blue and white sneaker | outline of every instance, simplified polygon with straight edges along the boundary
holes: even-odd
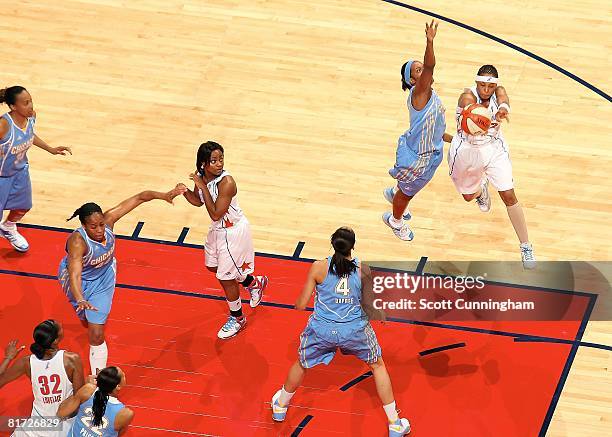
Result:
[[[4,222],[0,224],[0,235],[7,239],[16,251],[21,252],[27,252],[29,248],[29,245],[26,239],[17,231],[17,227],[16,224],[8,225]]]
[[[408,419],[404,418],[399,418],[394,422],[389,424],[389,437],[400,437],[410,433],[411,428]]]
[[[241,330],[245,327],[246,323],[246,317],[244,316],[239,318],[229,315],[227,320],[218,333],[218,338],[222,339],[226,339],[230,338],[234,336]]]
[[[281,391],[279,389],[273,397],[271,402],[272,410],[272,417],[274,421],[281,422],[285,420],[286,415],[288,407],[284,407],[280,406],[279,401]]]
[[[390,188],[386,188],[383,192],[384,197],[389,203],[393,204],[394,191],[393,187],[388,187]],[[411,218],[411,214],[408,208],[407,208],[404,213],[403,218],[405,220],[410,220]]]
[[[404,241],[410,241],[414,238],[414,234],[407,225],[405,222],[399,229],[390,224],[390,219],[393,213],[389,212],[385,212],[382,217],[384,223],[392,229],[394,234],[400,239]]]
[[[536,259],[534,254],[532,245],[529,243],[524,243],[520,244],[521,256],[524,269],[529,269],[527,270],[535,269],[536,265]]]
[[[491,198],[488,192],[488,179],[485,177],[481,183],[481,195],[476,198],[476,202],[482,212],[486,212],[490,211],[491,205]]]

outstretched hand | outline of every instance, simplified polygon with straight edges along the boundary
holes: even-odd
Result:
[[[168,203],[173,204],[173,202],[174,198],[185,193],[187,191],[187,187],[184,184],[181,183],[177,184],[175,188],[166,193],[166,197],[164,198]]]
[[[437,31],[438,25],[439,23],[432,20],[430,24],[426,23],[426,27],[425,31],[427,39],[430,43],[435,38]]]
[[[86,300],[79,300],[81,301],[77,302],[77,307],[75,311],[80,312],[84,310],[98,311],[98,309],[91,304]]]
[[[506,121],[510,122],[509,114],[507,110],[504,108],[500,108],[495,115],[495,118],[499,121],[501,121],[505,119]]]
[[[64,156],[68,154],[72,155],[72,152],[70,147],[63,146],[59,146],[51,149],[51,153],[54,155],[64,155]]]
[[[8,344],[5,349],[5,359],[13,360],[25,347],[24,345],[17,347],[18,340],[13,340],[8,343]]]

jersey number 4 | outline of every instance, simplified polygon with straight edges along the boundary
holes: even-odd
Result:
[[[350,293],[350,289],[348,283],[348,277],[342,277],[338,283],[337,284],[335,289],[336,293],[341,294],[347,297]]]
[[[44,375],[39,376],[38,381],[40,386],[40,390],[42,395],[46,396],[50,394],[60,394],[63,392],[59,388],[61,380],[59,374],[53,374],[48,377]],[[50,390],[50,383],[54,384],[52,392]]]

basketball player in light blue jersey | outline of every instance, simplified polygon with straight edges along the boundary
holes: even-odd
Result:
[[[96,378],[96,384],[88,383],[82,386],[78,392],[62,402],[56,415],[63,419],[68,417],[78,410],[78,413],[66,437],[115,437],[125,432],[134,417],[134,412],[119,401],[117,397],[122,387],[126,385],[126,378],[124,372],[119,367],[109,367],[101,370]]]
[[[41,148],[54,155],[71,153],[70,147],[52,147],[47,144],[34,133],[34,128],[36,117],[31,96],[26,89],[20,86],[13,86],[5,89],[0,89],[0,103],[5,102],[11,110],[0,117],[0,219],[5,209],[10,211],[5,221],[0,224],[0,234],[10,242],[14,249],[20,252],[25,252],[30,248],[27,240],[18,232],[16,224],[32,208],[32,192],[27,154],[28,149],[33,145]]]
[[[426,25],[427,42],[423,63],[416,61],[408,61],[402,67],[402,89],[410,89],[407,103],[410,116],[410,127],[398,140],[395,167],[388,172],[397,182],[397,188],[387,188],[384,192],[385,198],[393,204],[393,212],[384,212],[383,220],[400,240],[411,241],[415,235],[404,221],[410,219],[410,215],[406,210],[409,201],[431,180],[443,157],[443,140],[449,142],[453,138],[445,133],[446,124],[444,115],[445,109],[439,97],[432,88],[435,63],[433,41],[436,35],[438,24],[433,21]]]
[[[272,398],[272,413],[274,421],[284,421],[290,401],[308,369],[320,364],[329,365],[338,348],[344,354],[353,355],[365,362],[371,367],[377,390],[389,422],[389,436],[402,436],[410,432],[410,425],[407,419],[398,417],[391,381],[382,358],[382,353],[374,331],[362,306],[362,285],[371,282],[371,273],[369,267],[351,256],[355,241],[355,234],[351,229],[342,227],[335,231],[331,238],[334,255],[323,260],[315,261],[312,266],[302,292],[296,304],[297,309],[304,310],[315,289],[314,311],[300,337],[300,344],[298,350],[298,358],[291,368],[284,385]]]
[[[178,187],[166,193],[151,191],[144,191],[125,200],[118,205],[103,213],[101,207],[94,203],[87,203],[78,208],[68,220],[78,216],[82,226],[74,231],[69,238],[66,245],[67,254],[60,263],[58,278],[63,290],[82,321],[88,328],[90,348],[90,365],[92,374],[96,375],[96,371],[106,367],[108,352],[104,334],[104,326],[111,309],[116,279],[115,238],[113,231],[114,224],[121,218],[143,203],[156,199],[164,200],[172,204],[174,198],[184,192]]]

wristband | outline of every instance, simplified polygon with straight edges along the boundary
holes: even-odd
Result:
[[[505,108],[508,113],[512,112],[510,110],[510,109],[509,105],[507,103],[503,103],[499,105],[499,109]]]

